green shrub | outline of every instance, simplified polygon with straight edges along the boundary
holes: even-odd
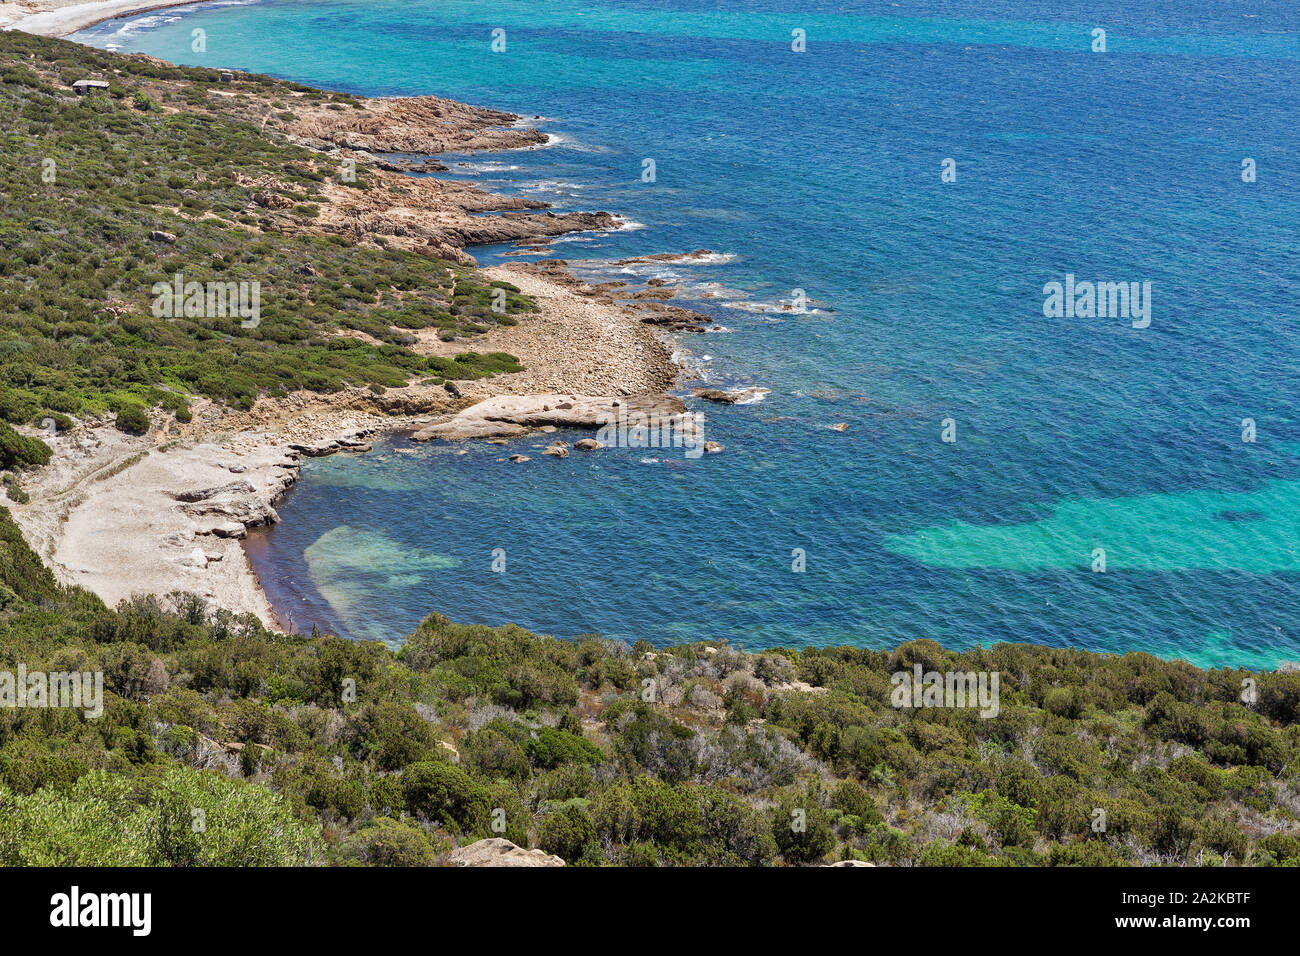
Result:
[[[150,420],[143,406],[137,403],[124,403],[118,410],[115,423],[117,428],[128,433],[143,434],[149,430]]]
[[[406,808],[413,815],[454,827],[463,832],[481,832],[487,827],[491,808],[487,790],[459,768],[449,763],[419,762],[410,765],[403,771],[402,780]]]
[[[0,470],[45,465],[53,453],[47,444],[38,439],[20,434],[7,424],[0,423]]]
[[[399,821],[386,817],[380,817],[373,820],[349,839],[344,849],[345,854],[370,865],[394,867],[419,867],[432,865],[436,857],[433,847],[424,831],[412,821]]]
[[[539,836],[539,846],[548,853],[556,855],[569,862],[574,862],[585,856],[595,857],[598,851],[595,845],[596,831],[588,813],[582,808],[571,806],[561,811],[548,815],[541,824]]]

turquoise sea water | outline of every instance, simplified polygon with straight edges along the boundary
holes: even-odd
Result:
[[[617,257],[708,248],[726,255],[708,265],[660,265],[637,274],[684,277],[727,333],[682,338],[684,358],[711,385],[759,385],[772,391],[755,405],[704,407],[706,433],[727,451],[695,460],[669,450],[617,449],[560,460],[541,457],[537,441],[456,450],[391,439],[366,456],[313,460],[281,509],[285,522],[250,547],[269,594],[296,626],[386,640],[408,632],[431,609],[461,620],[661,642],[726,637],[747,647],[839,643],[885,646],[924,636],[958,648],[1004,640],[1181,656],[1201,665],[1269,665],[1300,657],[1300,308],[1300,128],[1294,118],[1300,67],[1300,13],[1292,3],[1103,2],[1082,7],[1049,0],[909,3],[741,0],[718,9],[696,0],[525,3],[479,0],[269,0],[171,10],[97,26],[77,39],[188,63],[240,67],[369,95],[433,93],[539,116],[558,144],[539,150],[453,158],[456,175],[574,209],[610,209],[642,227],[570,238],[555,247],[585,274],[607,277]],[[1044,317],[1044,283],[1077,279],[1151,283],[1151,320]],[[803,313],[768,311],[798,290],[812,301]],[[1093,29],[1106,29],[1107,52],[1091,51]],[[206,31],[206,53],[191,51],[193,29]],[[793,30],[806,31],[806,53],[790,49]],[[1257,181],[1242,182],[1244,158],[1255,160]],[[640,179],[645,158],[655,159],[656,182]],[[1255,421],[1256,442],[1242,442],[1243,419]],[[499,460],[517,450],[533,457],[520,466]],[[496,28],[505,30],[505,52],[490,51]],[[487,263],[509,250],[474,250]],[[957,181],[940,178],[951,157]]]

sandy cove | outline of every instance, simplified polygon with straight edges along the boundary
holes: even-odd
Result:
[[[376,394],[362,387],[331,395],[301,392],[279,399],[260,399],[250,412],[235,412],[196,397],[189,425],[159,414],[148,436],[126,436],[107,421],[87,423],[47,441],[55,454],[50,464],[23,479],[30,503],[9,505],[29,542],[64,583],[81,585],[112,604],[134,595],[194,592],[233,612],[254,614],[271,628],[279,625],[239,542],[249,530],[278,522],[274,505],[298,478],[303,456],[367,451],[369,436],[382,431],[425,429],[491,397],[514,396],[494,421],[518,417],[522,433],[538,426],[538,411],[582,395],[585,419],[568,424],[595,426],[594,415],[630,397],[640,406],[680,415],[682,402],[665,394],[679,376],[660,331],[701,329],[696,313],[622,294],[620,282],[591,287],[572,277],[558,260],[485,269],[488,278],[508,280],[534,299],[540,310],[468,340],[441,341],[433,329],[417,334],[413,350],[432,355],[503,351],[519,357],[526,371],[455,384],[453,389],[417,384]],[[354,159],[369,166],[374,186],[361,195],[333,184],[310,231],[344,236],[358,244],[384,244],[475,265],[464,245],[511,241],[534,248],[560,233],[615,228],[618,220],[606,212],[551,213],[537,201],[489,193],[464,182],[412,177],[383,154],[432,155],[445,151],[528,149],[547,141],[517,115],[433,97],[363,100],[351,111],[335,111],[295,94],[293,122],[270,132],[336,160]],[[150,7],[139,2],[78,4],[52,0],[5,4],[46,18],[21,20],[18,28],[53,35]],[[221,115],[252,120],[264,113],[259,98],[237,90],[221,92]],[[261,211],[267,229],[285,231],[302,228],[269,200]]]
[[[250,412],[233,412],[197,399],[188,426],[161,416],[148,436],[127,436],[107,422],[83,425],[66,434],[46,439],[54,452],[51,463],[25,478],[29,504],[8,504],[26,538],[63,583],[84,586],[111,605],[135,595],[193,592],[232,612],[254,614],[270,628],[281,627],[239,542],[248,529],[276,523],[275,503],[298,480],[302,458],[318,454],[366,452],[375,433],[416,429],[445,420],[486,398],[502,395],[529,396],[518,403],[521,419],[550,392],[610,396],[642,396],[680,406],[679,400],[662,397],[678,375],[667,347],[634,310],[612,302],[575,280],[565,285],[518,264],[484,270],[493,278],[507,279],[535,298],[540,311],[513,327],[502,327],[468,342],[424,341],[414,348],[427,353],[506,350],[524,360],[525,372],[456,384],[462,395],[458,400],[441,387],[416,384],[377,395],[363,388],[330,395],[299,392],[282,399],[260,399]]]

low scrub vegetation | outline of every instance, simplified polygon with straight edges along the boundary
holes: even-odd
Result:
[[[0,516],[0,642],[6,669],[103,671],[106,701],[98,720],[71,709],[0,709],[0,859],[7,863],[162,864],[229,863],[436,864],[457,845],[496,835],[557,854],[573,865],[805,865],[847,859],[897,865],[1300,864],[1300,674],[1205,671],[1139,653],[1114,656],[1012,644],[955,654],[925,640],[882,651],[846,647],[740,653],[724,645],[629,646],[595,637],[559,640],[512,627],[463,626],[432,614],[396,653],[380,644],[268,633],[256,620],[210,609],[194,595],[139,599],[110,610],[88,592],[58,587],[6,516]],[[1003,676],[997,717],[962,708],[896,709],[891,703],[891,675],[920,665],[926,670],[997,671]],[[205,810],[207,834],[193,835],[186,822],[192,806]],[[1257,680],[1257,701],[1249,707],[1239,699],[1244,677]]]
[[[0,181],[0,421],[31,425],[49,417],[115,414],[128,431],[145,428],[144,408],[159,407],[188,421],[190,399],[197,395],[246,409],[261,395],[279,396],[298,388],[331,393],[347,386],[400,387],[414,380],[464,379],[521,370],[509,354],[426,357],[408,348],[422,330],[446,340],[469,337],[498,323],[512,324],[536,306],[511,285],[490,283],[475,270],[414,252],[357,243],[311,232],[326,181],[340,176],[323,155],[291,144],[264,120],[270,102],[292,96],[350,108],[355,99],[243,73],[236,84],[222,83],[216,70],[171,66],[15,32],[0,32]],[[247,328],[239,315],[156,316],[154,285],[174,283],[179,274],[185,283],[259,283],[260,321]],[[109,80],[109,90],[77,97],[69,84],[86,76]],[[5,468],[33,458],[1,433]],[[368,189],[364,166],[344,188]],[[238,98],[210,94],[217,90],[240,93]]]

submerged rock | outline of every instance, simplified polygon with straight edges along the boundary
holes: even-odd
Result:
[[[770,391],[766,388],[754,387],[727,390],[698,387],[691,391],[692,397],[723,404],[748,404],[760,400]]]
[[[740,390],[731,392],[719,389],[697,387],[692,390],[691,396],[709,401],[726,404],[735,404],[746,394]]]

